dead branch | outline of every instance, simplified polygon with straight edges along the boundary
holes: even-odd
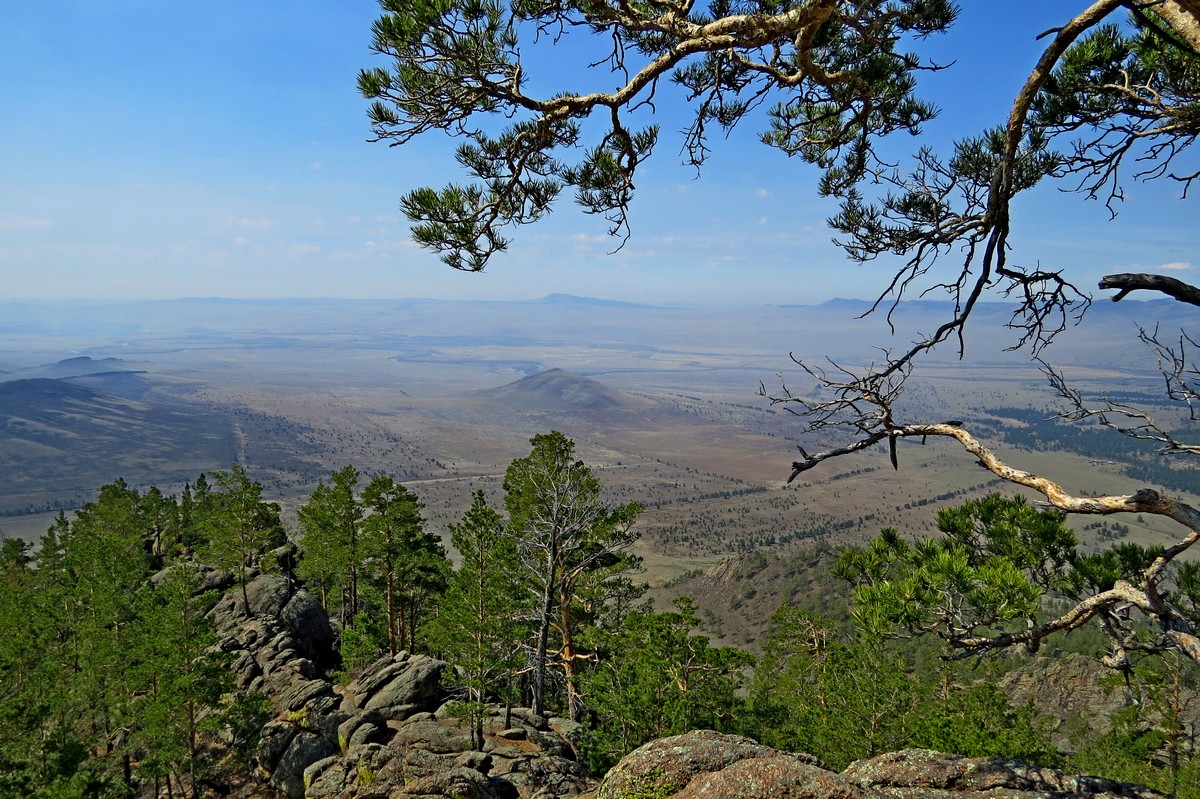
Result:
[[[1177,279],[1162,275],[1139,273],[1120,273],[1103,277],[1099,283],[1100,290],[1115,289],[1119,292],[1111,298],[1114,303],[1124,299],[1130,292],[1138,290],[1147,290],[1159,292],[1184,303],[1200,306],[1200,289]]]

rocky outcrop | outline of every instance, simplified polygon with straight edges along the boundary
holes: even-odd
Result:
[[[305,772],[308,799],[374,799],[408,797],[467,797],[471,799],[548,799],[579,796],[595,788],[595,781],[577,760],[567,738],[551,729],[553,720],[539,718],[523,708],[508,714],[498,707],[491,708],[484,721],[484,751],[473,751],[465,721],[455,714],[452,702],[432,712],[418,712],[401,721],[389,721],[379,734],[385,741],[348,742],[344,752],[315,763]]]
[[[1001,795],[1007,799],[1163,799],[1152,791],[1096,778],[1072,776],[1050,769],[1038,769],[1011,761],[953,756],[924,750],[907,750],[853,763],[841,774],[824,769],[814,757],[781,752],[744,738],[705,730],[654,741],[629,754],[603,779],[595,799],[629,799],[652,796],[662,799],[747,799],[778,796],[787,799],[915,799],[921,798],[990,799]]]
[[[538,717],[526,709],[492,709],[485,719],[483,752],[472,751],[470,733],[441,684],[449,664],[434,658],[403,652],[380,659],[344,688],[333,685],[323,674],[335,638],[327,616],[315,598],[281,575],[257,575],[247,586],[248,609],[239,587],[232,587],[210,612],[220,637],[219,647],[229,653],[238,689],[271,697],[274,713],[261,732],[253,760],[259,779],[289,799],[370,799],[446,796],[498,799],[572,797],[594,788],[595,782],[577,759],[572,741],[579,727],[566,720]]]
[[[598,785],[578,759],[580,726],[565,719],[535,715],[529,709],[490,707],[484,718],[482,751],[473,751],[469,729],[442,684],[450,664],[427,656],[403,652],[379,659],[347,686],[334,686],[324,674],[335,636],[318,601],[282,575],[257,575],[247,586],[248,607],[236,585],[210,610],[223,650],[230,654],[238,689],[270,696],[274,714],[262,729],[253,758],[262,791],[249,786],[238,797],[282,796],[291,799],[394,799],[452,797],[471,799],[551,799],[579,796],[591,799],[761,799],[868,799],[933,797],[1031,799],[1152,799],[1152,792],[1093,778],[1077,777],[1007,761],[965,758],[921,750],[908,750],[854,763],[840,774],[827,769],[813,756],[779,751],[746,738],[703,730],[652,742],[629,754]]]
[[[1112,681],[1118,674],[1097,660],[1078,653],[1057,653],[1051,656],[1040,656],[1006,674],[997,683],[1015,706],[1031,704],[1039,715],[1051,722],[1051,740],[1060,750],[1075,751],[1083,743],[1108,730],[1113,716],[1130,705],[1131,700],[1123,681]],[[1183,685],[1180,698],[1181,722],[1200,727],[1200,693]],[[1144,718],[1151,723],[1162,723],[1149,707]]]

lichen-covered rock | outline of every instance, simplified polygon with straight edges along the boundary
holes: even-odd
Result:
[[[286,711],[298,711],[305,707],[309,702],[321,697],[333,697],[332,687],[328,681],[319,679],[300,679],[285,687],[279,696],[279,703]]]
[[[762,796],[777,799],[866,799],[874,794],[834,773],[813,765],[793,755],[781,753],[775,756],[753,757],[740,760],[719,771],[697,776],[675,795],[678,799],[757,799]]]
[[[688,796],[701,796],[696,793],[683,793],[694,780],[711,780],[713,776],[744,760],[766,758],[776,763],[775,770],[781,769],[780,757],[790,758],[795,765],[813,769],[817,760],[808,756],[788,755],[744,737],[703,730],[657,740],[647,744],[626,756],[606,776],[597,792],[597,799],[621,799],[635,795]],[[728,796],[752,796],[752,794],[724,794]]]
[[[1081,777],[1004,760],[962,757],[923,750],[907,750],[856,762],[840,774],[824,769],[812,756],[787,754],[761,745],[749,739],[707,731],[697,731],[652,742],[627,755],[602,781],[595,799],[627,799],[652,795],[658,799],[757,799],[764,797],[795,799],[1043,799],[1163,799],[1160,795],[1142,788],[1089,777]]]
[[[313,598],[278,575],[259,575],[248,584],[250,616],[236,585],[209,612],[219,636],[219,648],[228,654],[240,690],[263,691],[273,703],[273,717],[263,729],[256,751],[256,775],[290,799],[396,799],[400,797],[458,796],[479,799],[565,799],[590,792],[597,784],[577,758],[574,742],[565,736],[579,734],[578,725],[515,708],[507,713],[497,706],[490,709],[483,722],[484,751],[474,751],[466,719],[457,717],[440,682],[448,663],[429,657],[405,652],[379,659],[344,689],[328,681],[323,664],[332,652],[332,640],[323,639],[329,621]]]
[[[454,797],[458,799],[496,799],[491,782],[487,777],[472,769],[461,767],[455,767],[414,781],[402,787],[396,792],[395,796],[416,797],[423,799],[443,799],[443,797]]]
[[[434,710],[442,697],[443,691],[441,684],[442,673],[450,666],[446,662],[422,655],[407,657],[402,663],[394,664],[401,668],[386,670],[390,677],[384,684],[372,683],[372,687],[378,685],[361,706],[364,711],[375,713],[389,719],[403,719],[421,710]]]
[[[393,738],[395,746],[424,750],[438,754],[455,754],[470,750],[471,744],[469,732],[463,724],[447,724],[434,721],[418,721],[400,725]]]
[[[509,727],[501,710],[495,707],[484,721],[485,751],[473,751],[467,720],[440,713],[423,712],[403,721],[391,720],[384,723],[377,715],[352,715],[337,728],[342,753],[308,767],[308,799],[395,799],[399,797],[465,796],[481,799],[550,799],[582,796],[594,789],[596,783],[584,766],[572,758],[558,755],[572,752],[569,742],[554,733],[530,727],[515,713]]]
[[[260,769],[265,775],[269,775],[274,769],[295,736],[300,731],[294,725],[281,722],[272,722],[265,725],[260,732],[255,755],[255,759]]]
[[[308,732],[301,731],[295,735],[273,770],[269,781],[272,786],[283,792],[291,799],[303,799],[306,788],[304,777],[305,770],[316,762],[335,754],[338,748],[326,737]]]
[[[293,582],[283,576],[263,574],[247,583],[246,594],[249,601],[250,615],[260,617],[274,617],[278,618],[293,594]],[[235,600],[241,600],[239,593],[235,591],[229,594]]]
[[[1139,799],[1161,799],[1161,795],[1145,788],[1093,777],[1071,775],[1053,769],[1032,767],[1016,761],[991,758],[969,758],[913,748],[852,763],[842,774],[847,779],[892,797],[922,797],[949,794],[967,799],[991,797],[1003,792],[1005,796],[1038,799],[1045,797],[1087,797],[1091,799],[1115,799],[1119,797],[1135,797]]]
[[[287,629],[301,654],[311,660],[322,663],[330,659],[335,635],[327,614],[317,598],[305,590],[301,589],[292,595],[280,612],[279,617],[280,623]]]

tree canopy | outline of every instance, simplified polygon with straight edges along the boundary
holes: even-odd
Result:
[[[657,124],[644,124],[669,92],[691,109],[680,145],[685,163],[701,168],[720,135],[747,121],[766,121],[762,141],[819,169],[815,191],[840,203],[829,223],[848,258],[859,263],[891,258],[895,271],[873,310],[890,315],[900,300],[934,291],[950,296],[954,310],[936,330],[864,367],[797,363],[824,388],[817,395],[761,390],[772,400],[805,418],[805,431],[842,430],[847,443],[811,454],[801,449],[791,478],[828,460],[884,444],[898,466],[897,441],[933,437],[952,438],[986,469],[1011,482],[1034,490],[1062,512],[1155,514],[1179,522],[1187,532],[1132,573],[1048,625],[1034,624],[1025,641],[1132,606],[1160,632],[1148,648],[1174,647],[1200,662],[1196,622],[1178,603],[1174,561],[1200,539],[1200,510],[1151,487],[1105,498],[1074,496],[1056,481],[1004,463],[960,421],[905,420],[898,401],[920,356],[944,342],[964,350],[963,331],[982,296],[999,292],[1015,302],[1010,326],[1034,357],[1087,308],[1091,298],[1065,270],[1009,259],[1014,200],[1041,183],[1079,192],[1117,211],[1128,181],[1168,180],[1185,196],[1200,173],[1189,151],[1200,129],[1200,0],[1101,0],[1063,5],[1061,22],[1039,36],[1042,52],[992,129],[963,131],[957,143],[940,149],[919,137],[937,109],[920,95],[922,73],[953,67],[922,55],[922,40],[950,29],[959,10],[946,0],[711,0],[706,5],[689,0],[384,0],[371,47],[392,64],[362,71],[358,87],[372,102],[369,113],[376,139],[397,145],[433,131],[461,140],[456,157],[469,179],[466,183],[410,190],[401,201],[416,240],[456,269],[479,271],[507,246],[512,229],[544,219],[565,189],[587,213],[601,215],[617,238],[628,236],[635,178],[661,137]],[[1098,422],[1155,442],[1167,453],[1196,454],[1199,446],[1143,411],[1108,399],[1092,405],[1051,366],[1042,363],[1070,418]],[[1185,330],[1176,342],[1151,328],[1140,335],[1161,368],[1168,395],[1190,410],[1200,391],[1191,360],[1194,341]],[[1107,275],[1099,284],[1118,301],[1136,290],[1200,305],[1198,289],[1166,275]],[[579,69],[532,75],[539,63],[529,55],[538,44],[579,55]],[[896,133],[917,136],[914,155],[896,161],[884,146]],[[589,89],[586,67],[601,67],[619,81],[611,92]],[[1007,636],[972,637],[972,648],[1009,645]],[[1119,635],[1113,642],[1116,662],[1124,651]]]

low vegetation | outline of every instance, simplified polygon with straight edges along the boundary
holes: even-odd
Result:
[[[457,699],[480,746],[487,703],[523,704],[582,723],[582,755],[599,772],[648,740],[701,727],[744,734],[780,748],[813,753],[833,768],[895,748],[919,746],[965,754],[1011,757],[1150,784],[1179,796],[1195,796],[1199,765],[1194,744],[1195,671],[1179,658],[1142,658],[1127,671],[1137,699],[1111,720],[1092,719],[1096,732],[1065,753],[1051,742],[1050,721],[1029,705],[1015,705],[996,685],[997,675],[1019,661],[994,661],[980,670],[939,658],[931,640],[888,641],[861,610],[873,600],[859,588],[857,612],[829,605],[825,616],[786,602],[773,615],[758,658],[744,649],[714,645],[702,631],[702,611],[684,595],[667,611],[654,611],[636,577],[637,504],[608,506],[592,469],[574,457],[574,443],[558,432],[534,436],[530,455],[514,460],[505,479],[504,515],[479,492],[452,531],[457,563],[423,527],[420,499],[387,476],[374,475],[360,491],[357,470],[339,469],[304,504],[298,540],[289,545],[275,507],[240,467],[198,478],[175,497],[114,482],[70,519],[62,515],[35,549],[15,539],[4,540],[0,567],[0,735],[6,741],[0,763],[0,797],[206,796],[248,778],[257,731],[273,712],[270,697],[236,694],[208,615],[223,574],[233,596],[242,595],[246,575],[272,569],[294,576],[320,598],[340,632],[340,651],[329,653],[327,668],[348,677],[377,657],[401,649],[438,655],[457,665],[444,689]],[[976,547],[994,557],[1017,559],[1012,540],[1067,543],[1067,534],[1021,503],[995,497],[985,508],[1009,514],[1004,539],[993,523],[976,542],[949,522],[981,523],[979,503],[943,513],[939,520],[949,535],[937,551]],[[880,543],[843,555],[843,571],[864,586],[864,557],[898,570],[899,538],[886,532]],[[1103,561],[1055,550],[1064,567],[1084,571]],[[909,580],[924,567],[904,560]],[[1038,596],[1022,612],[1039,613]]]

